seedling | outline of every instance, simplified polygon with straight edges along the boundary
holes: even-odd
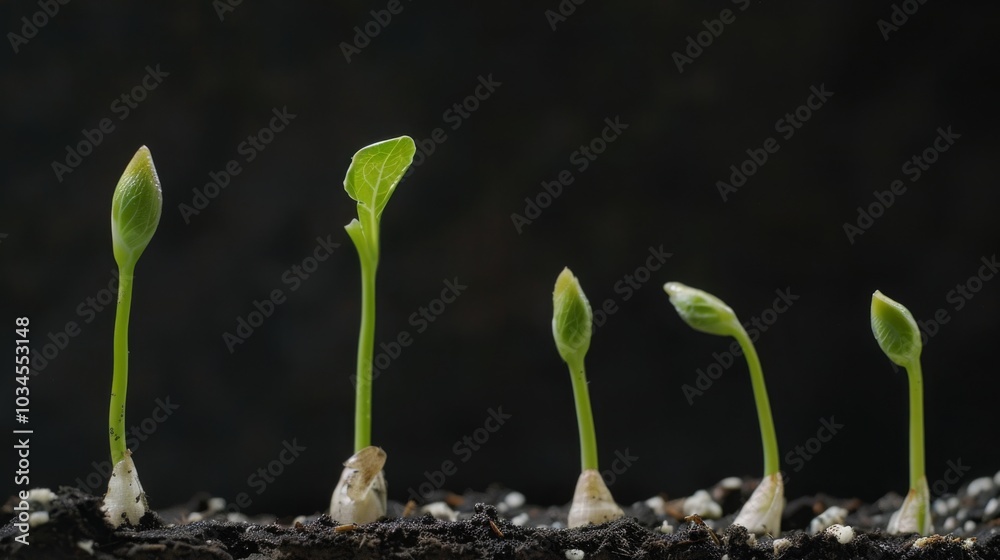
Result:
[[[731,308],[718,298],[708,293],[677,282],[669,282],[664,288],[677,312],[686,323],[696,330],[720,336],[732,336],[738,341],[748,364],[758,416],[764,453],[764,477],[736,518],[733,523],[741,525],[755,533],[776,535],[780,533],[781,514],[784,507],[783,482],[779,468],[779,454],[773,421],[760,361],[750,338]]]
[[[922,347],[921,335],[917,324],[907,308],[876,290],[871,300],[871,325],[872,331],[881,349],[893,363],[905,368],[908,373],[910,417],[909,436],[910,488],[902,506],[891,518],[887,530],[892,534],[916,532],[926,536],[933,532],[929,491],[925,473],[922,372],[920,362]]]
[[[362,298],[361,321],[357,356],[354,455],[347,462],[331,499],[330,516],[341,523],[367,523],[385,515],[387,486],[382,470],[387,456],[381,448],[371,446],[372,368],[375,326],[375,282],[379,256],[379,226],[382,213],[388,201],[413,159],[416,146],[410,137],[402,136],[363,147],[353,157],[344,181],[345,192],[357,203],[358,218],[352,220],[345,228],[356,248],[360,259]]]
[[[114,257],[119,267],[119,289],[114,334],[114,362],[109,414],[109,433],[111,457],[113,468],[102,508],[108,520],[115,528],[124,523],[136,525],[149,508],[130,452],[126,446],[125,411],[128,376],[128,329],[135,264],[156,231],[162,211],[162,195],[160,183],[149,150],[143,145],[135,154],[117,184],[112,201],[111,224]]]
[[[569,368],[574,394],[579,431],[581,454],[581,470],[568,518],[568,527],[576,527],[592,523],[597,524],[620,518],[625,514],[615,502],[598,469],[598,457],[595,431],[584,364],[584,359],[590,345],[592,330],[592,309],[577,279],[568,268],[564,268],[556,280],[553,296],[553,311],[552,330],[558,352]]]

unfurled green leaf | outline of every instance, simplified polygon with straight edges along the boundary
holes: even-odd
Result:
[[[416,151],[414,141],[408,135],[383,141],[362,148],[353,157],[344,181],[345,190],[352,199],[358,202],[360,215],[363,210],[371,212],[376,220],[379,220],[386,204],[412,161]]]

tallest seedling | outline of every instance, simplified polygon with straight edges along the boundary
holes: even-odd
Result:
[[[738,341],[749,367],[754,397],[756,404],[764,453],[764,477],[733,522],[743,526],[753,533],[778,535],[784,503],[783,481],[779,468],[779,456],[775,430],[760,361],[749,336],[731,308],[718,298],[708,293],[677,282],[669,282],[664,288],[677,312],[686,323],[696,330],[716,335],[733,336]]]
[[[114,256],[119,268],[119,289],[114,334],[114,365],[109,414],[109,433],[111,457],[113,469],[103,507],[107,520],[116,527],[123,523],[137,524],[147,510],[146,499],[129,451],[126,446],[125,407],[128,377],[128,333],[132,288],[135,265],[157,229],[162,209],[162,195],[159,180],[148,148],[142,146],[135,154],[118,182],[112,201],[111,224]]]
[[[359,255],[361,274],[362,306],[356,371],[355,454],[345,462],[342,474],[331,500],[330,517],[342,523],[366,523],[374,520],[386,513],[386,483],[382,469],[386,460],[386,454],[382,449],[371,445],[372,370],[375,324],[375,284],[379,255],[379,226],[383,210],[412,161],[415,153],[415,144],[409,136],[404,136],[376,143],[361,149],[353,157],[344,181],[345,192],[357,203],[358,218],[352,220],[345,228]]]
[[[900,510],[891,517],[887,531],[894,534],[916,532],[926,536],[933,532],[930,510],[930,497],[925,472],[923,409],[923,388],[920,356],[922,349],[921,335],[917,324],[909,310],[877,290],[872,296],[871,307],[871,328],[880,347],[892,362],[905,368],[909,379],[910,417],[909,437],[910,441],[910,489]]]

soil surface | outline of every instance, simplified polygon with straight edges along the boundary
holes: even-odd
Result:
[[[618,559],[623,558],[740,560],[777,558],[788,559],[1000,559],[1000,522],[997,511],[998,485],[985,478],[975,481],[974,495],[967,484],[958,494],[935,500],[934,525],[942,535],[920,538],[916,535],[891,536],[883,533],[890,513],[901,504],[899,496],[890,494],[872,505],[820,496],[798,498],[788,503],[783,520],[784,531],[779,538],[750,536],[743,528],[729,523],[756,482],[727,479],[707,492],[719,509],[702,513],[720,519],[684,520],[684,500],[664,500],[657,497],[625,507],[626,518],[602,525],[575,529],[564,528],[569,506],[546,508],[526,504],[521,494],[500,488],[462,495],[439,493],[436,518],[411,504],[390,503],[390,518],[360,526],[341,526],[324,514],[279,523],[270,518],[247,519],[240,515],[227,515],[220,499],[199,498],[183,506],[145,516],[138,527],[113,529],[102,519],[99,498],[68,487],[31,502],[32,520],[27,547],[14,540],[21,532],[12,520],[0,529],[0,559],[214,559],[281,560],[408,558],[451,559]],[[809,527],[816,516],[831,506],[845,507],[847,532]],[[4,506],[3,515],[13,516],[16,500]]]

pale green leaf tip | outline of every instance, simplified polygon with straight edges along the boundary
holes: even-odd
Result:
[[[881,349],[892,362],[900,366],[906,367],[918,360],[922,349],[921,335],[918,326],[911,313],[906,307],[877,290],[872,294],[871,311],[871,326],[873,334]]]
[[[663,287],[679,316],[693,329],[706,333],[724,336],[732,336],[742,328],[733,310],[721,300],[715,296],[699,289],[693,288],[678,282],[669,282]]]
[[[362,206],[379,218],[384,207],[395,188],[411,164],[416,152],[415,143],[411,137],[404,135],[399,137],[383,140],[361,148],[353,156],[344,180],[344,188],[348,195],[359,204],[359,213]],[[365,183],[366,175],[374,169],[378,169],[376,185]],[[374,165],[372,161],[379,157],[381,161]],[[389,161],[390,157],[398,158],[398,161]]]
[[[113,247],[115,258],[120,266],[134,265],[152,238],[158,226],[162,211],[162,196],[161,185],[149,149],[145,146],[141,146],[130,161],[120,179],[113,194],[111,219]]]
[[[592,332],[592,309],[577,279],[568,267],[561,272],[556,281],[553,296],[553,314],[552,327],[555,343],[562,359],[568,363],[572,361],[582,361],[589,348]]]

